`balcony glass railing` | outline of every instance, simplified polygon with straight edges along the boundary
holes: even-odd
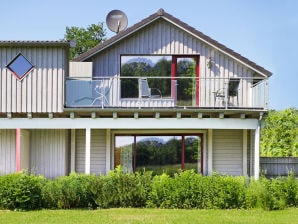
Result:
[[[207,108],[217,108],[230,109],[243,108],[268,109],[268,80],[255,80],[251,78],[208,78],[180,77],[176,78],[168,77],[108,77],[86,78],[75,78],[68,78],[66,81],[66,88],[65,107],[99,107],[103,108],[110,107],[129,108],[158,107],[184,107]]]

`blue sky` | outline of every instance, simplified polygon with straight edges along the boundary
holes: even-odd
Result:
[[[109,32],[105,23],[106,16],[111,10],[116,9],[124,11],[128,18],[128,26],[131,26],[162,8],[166,11],[179,19],[265,68],[274,74],[270,79],[270,108],[280,110],[291,107],[298,107],[298,0],[248,0],[185,0],[181,1],[175,0],[125,0],[86,0],[82,1],[70,0],[0,0],[0,40],[58,40],[63,38],[66,26],[86,27],[92,23],[103,22],[107,30],[107,36],[112,37],[113,33]]]

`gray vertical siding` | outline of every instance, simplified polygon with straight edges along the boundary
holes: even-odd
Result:
[[[16,131],[14,130],[0,130],[0,175],[2,175],[12,173],[16,171],[16,150],[15,152],[16,146]]]
[[[75,169],[77,173],[84,173],[85,171],[85,147],[86,143],[85,138],[86,134],[84,129],[77,129],[75,132],[75,148],[76,146],[75,153]]]
[[[53,178],[59,176],[68,175],[68,149],[67,134],[68,134],[67,130],[59,129],[55,130],[31,130],[31,144],[30,163],[30,167],[31,171],[37,174],[41,174],[49,178]]]
[[[95,129],[91,130],[91,170],[90,168],[91,173],[99,174],[103,174],[106,173],[106,131],[104,130]]]
[[[243,151],[242,140],[243,139],[242,130],[214,130],[213,133],[213,170],[223,174],[236,175],[243,175],[243,159],[242,155]]]
[[[5,47],[1,46],[0,51],[0,112],[19,112],[23,113],[30,112],[37,112],[41,113],[46,112],[62,112],[64,105],[64,78],[66,69],[68,66],[66,49],[59,47]],[[18,53],[22,53],[34,66],[34,68],[22,81],[18,80],[6,66]]]
[[[21,170],[29,170],[30,168],[30,131],[28,130],[21,130],[21,144],[20,142],[21,147],[20,152],[21,150],[21,159],[20,164]]]
[[[93,129],[91,131],[91,151],[90,149],[91,165],[90,172],[92,173],[99,174],[106,173],[106,134],[105,130]],[[85,137],[85,130],[81,129],[77,130],[76,131],[76,160],[75,162],[76,172],[80,173],[84,173],[85,171]]]
[[[213,48],[190,34],[165,21],[160,20],[155,22],[142,29],[118,43],[96,55],[93,59],[93,76],[116,76],[120,74],[120,54],[174,55],[185,55],[200,54],[200,77],[202,78],[200,81],[200,107],[209,106],[214,104],[214,92],[219,89],[224,87],[225,83],[224,78],[235,77],[253,77],[253,72],[252,71],[230,57]],[[252,84],[251,80],[245,80],[240,84],[239,95],[239,99],[242,99],[241,106],[252,106],[252,101],[250,92]],[[211,57],[212,62],[212,66],[210,69],[208,66],[209,57]],[[236,98],[230,102],[236,105]]]

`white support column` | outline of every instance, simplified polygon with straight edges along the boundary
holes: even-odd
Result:
[[[254,135],[252,130],[250,130],[250,135],[249,133],[250,139],[250,156],[249,154],[250,158],[250,175],[251,179],[253,176],[253,172],[254,166],[253,168],[254,155],[253,157],[254,151],[253,153],[254,145]]]
[[[255,131],[255,144],[254,149],[255,147],[254,160],[254,176],[255,180],[258,180],[259,178],[259,164],[260,160],[259,162],[260,157],[259,159],[260,151],[260,125],[259,123]]]
[[[112,130],[108,129],[106,131],[106,173],[108,173],[110,171],[111,167],[111,160],[110,162],[111,156],[111,131]]]
[[[76,147],[75,142],[75,137],[76,131],[75,129],[71,129],[71,172],[75,172],[75,159],[76,161],[75,152]]]
[[[243,151],[242,149],[243,155],[243,176],[247,176],[248,172],[247,174],[247,148],[248,144],[247,139],[247,134],[248,132],[245,128],[243,131]]]
[[[86,128],[86,137],[85,154],[85,174],[90,174],[90,169],[91,165],[90,160],[91,138],[91,130],[90,128]]]
[[[213,149],[213,131],[212,129],[208,129],[208,175],[212,175],[213,170],[213,166],[212,162],[213,158],[212,159]]]

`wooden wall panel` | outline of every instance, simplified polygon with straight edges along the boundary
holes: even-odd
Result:
[[[242,130],[213,130],[213,159],[212,163],[213,165],[213,170],[214,170],[222,174],[235,175],[243,175],[243,169],[242,165],[243,161],[242,152],[243,149],[242,144],[243,138],[242,134]]]
[[[37,174],[41,174],[48,178],[53,178],[59,176],[63,176],[68,174],[68,153],[67,130],[62,129],[58,129],[54,130],[50,129],[48,130],[32,130],[31,133],[30,143],[31,148],[30,155],[30,168],[32,172]]]
[[[101,52],[92,59],[94,63],[93,76],[116,76],[120,75],[120,54],[166,55],[181,55],[200,54],[200,77],[203,78],[200,82],[200,106],[214,106],[214,92],[225,87],[228,79],[232,77],[244,77],[242,78],[252,77],[252,71],[232,58],[202,41],[196,37],[185,31],[166,21],[159,20],[145,27]],[[239,106],[246,107],[251,106],[251,99],[248,94],[251,88],[251,82],[244,81],[240,86],[239,95]],[[230,103],[236,106],[237,102],[235,96]],[[212,67],[208,66],[209,58],[211,59]]]
[[[91,173],[100,174],[105,174],[106,172],[106,130],[92,129],[91,132]]]
[[[75,148],[76,146],[75,155],[75,169],[77,173],[85,173],[85,155],[86,155],[85,151],[85,147],[86,143],[85,138],[86,134],[84,129],[78,129],[76,130],[75,143]]]
[[[14,130],[2,130],[4,129],[0,130],[0,175],[3,175],[15,172],[16,170],[16,131]]]
[[[1,96],[0,111],[4,113],[9,112],[19,113],[36,112],[46,113],[47,112],[63,112],[64,105],[64,77],[65,79],[67,64],[66,49],[58,47],[11,47],[0,47],[0,72],[1,76],[0,89]],[[19,53],[21,53],[34,65],[34,69],[22,80],[18,80],[5,66]]]
[[[91,152],[90,158],[91,156],[91,165],[90,172],[93,173],[98,174],[102,174],[106,172],[106,137],[105,130],[92,129],[91,132],[91,149],[90,154]],[[81,173],[85,173],[85,147],[86,143],[85,138],[86,134],[84,129],[78,129],[80,130],[76,130],[76,162],[75,161],[76,172]]]

